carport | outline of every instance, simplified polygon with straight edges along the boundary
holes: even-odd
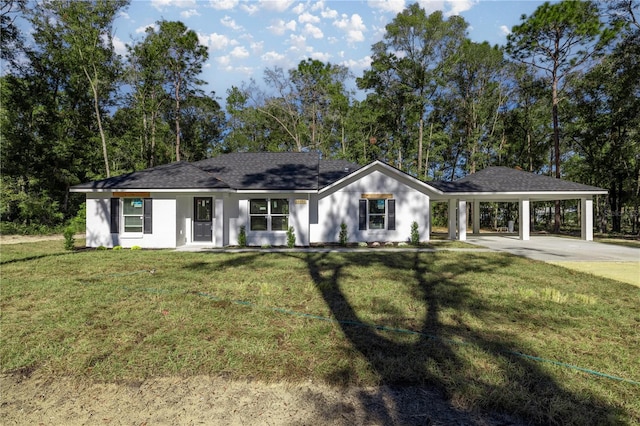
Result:
[[[580,200],[581,212],[581,240],[593,241],[593,196],[598,195],[606,195],[607,191],[600,188],[505,167],[490,167],[452,182],[429,182],[429,184],[442,192],[448,204],[448,235],[451,240],[467,240],[467,206],[472,205],[471,221],[473,234],[480,234],[480,202],[517,202],[520,221],[519,226],[519,239],[530,240],[531,218],[531,208],[533,201]]]

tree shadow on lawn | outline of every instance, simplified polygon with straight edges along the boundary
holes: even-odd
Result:
[[[539,363],[516,356],[512,352],[527,351],[527,344],[497,331],[490,335],[476,332],[460,318],[454,325],[442,323],[440,312],[452,308],[459,312],[458,319],[466,312],[478,318],[488,314],[492,302],[480,298],[464,281],[455,278],[470,272],[490,272],[506,266],[512,261],[507,257],[483,258],[481,262],[451,262],[444,271],[435,269],[429,260],[439,255],[416,253],[399,254],[387,253],[334,257],[321,253],[310,253],[305,257],[310,275],[341,329],[354,348],[364,357],[383,385],[377,394],[361,393],[361,405],[370,408],[368,423],[385,424],[425,424],[429,421],[475,423],[480,412],[483,420],[505,424],[548,424],[574,422],[600,424],[622,416],[620,410],[599,401],[587,400],[565,390],[540,368]],[[341,281],[346,268],[350,266],[366,267],[378,264],[392,271],[413,271],[413,283],[402,283],[413,287],[412,296],[426,309],[419,339],[408,343],[392,339],[390,333],[354,324],[367,322],[361,317],[344,292]],[[503,374],[503,379],[492,382],[470,375],[473,371],[470,360],[461,357],[459,335],[469,342],[480,352],[502,371],[492,371],[493,376]],[[433,394],[418,394],[408,402],[400,388],[412,392],[425,384],[442,392],[456,418],[434,408]],[[332,372],[328,380],[336,384],[352,384],[357,373],[352,367]],[[414,412],[417,404],[428,418],[403,415],[408,408],[408,403],[413,407],[410,411]],[[517,419],[498,412],[508,412],[521,418]],[[468,411],[457,408],[465,405],[472,410]]]

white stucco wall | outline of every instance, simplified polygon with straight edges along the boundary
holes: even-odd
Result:
[[[115,245],[110,230],[110,194],[87,194],[86,203],[86,246],[94,248],[101,246],[108,247],[112,247]]]
[[[289,225],[294,228],[296,239],[296,246],[309,245],[309,203],[307,194],[289,193],[248,193],[228,196],[225,200],[225,208],[228,216],[229,236],[228,244],[237,245],[240,226],[245,226],[248,246],[256,246],[268,245],[275,246],[287,246],[287,236],[286,231],[251,231],[249,216],[249,199],[277,198],[289,200]]]
[[[317,202],[317,210],[311,212],[310,239],[311,243],[328,242],[338,242],[341,222],[347,225],[349,242],[392,242],[409,241],[413,221],[417,221],[421,241],[428,241],[430,233],[430,216],[429,197],[408,184],[408,179],[397,179],[386,174],[379,170],[372,170],[369,174],[362,176],[356,180],[348,181],[342,186],[321,194]],[[396,230],[359,230],[359,202],[363,194],[391,194],[396,204]],[[315,208],[312,202],[312,210]]]
[[[122,233],[116,234],[111,234],[110,229],[111,208],[110,203],[112,193],[89,193],[87,197],[86,204],[87,208],[86,219],[86,247],[97,247],[102,246],[111,248],[117,245],[127,248],[134,246],[139,246],[143,248],[176,248],[176,194],[149,194],[152,201],[152,234],[146,234],[141,233],[129,234]],[[120,217],[120,226],[122,230],[123,221]]]

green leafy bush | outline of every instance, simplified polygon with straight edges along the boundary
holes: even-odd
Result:
[[[411,229],[410,240],[411,244],[416,246],[420,244],[420,237],[418,224],[415,220],[411,225]]]
[[[348,233],[347,226],[343,221],[340,226],[339,239],[339,244],[342,246],[346,246],[348,242]]]
[[[246,247],[247,243],[246,230],[246,228],[243,224],[240,228],[238,238],[238,242],[239,246],[244,247]]]
[[[63,234],[64,238],[64,246],[65,250],[74,250],[75,246],[75,228],[71,226],[67,226],[64,230]]]
[[[295,235],[294,228],[291,226],[290,226],[287,231],[287,246],[290,248],[294,248],[295,246],[296,237]]]

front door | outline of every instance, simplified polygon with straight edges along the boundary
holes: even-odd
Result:
[[[213,206],[211,197],[196,197],[194,200],[194,234],[193,241],[208,242],[212,242],[212,219],[213,215],[212,206]]]

